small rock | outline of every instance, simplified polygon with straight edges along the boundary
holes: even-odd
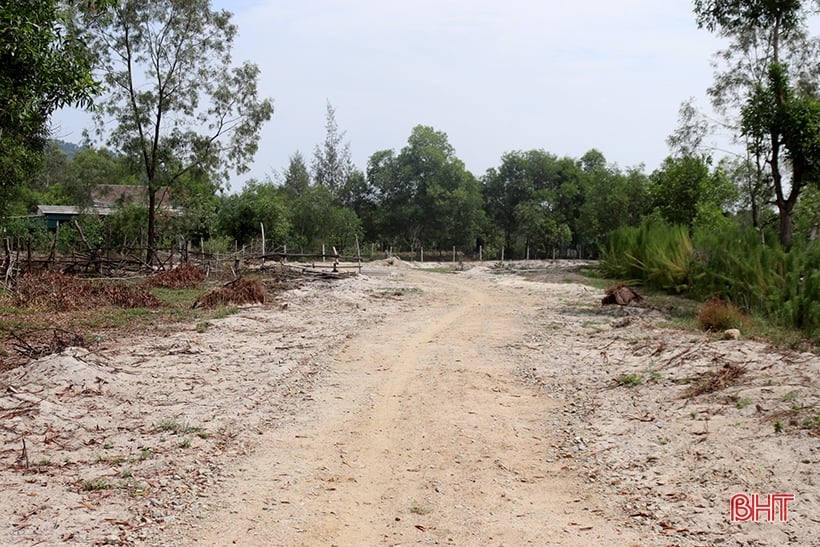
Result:
[[[723,338],[725,340],[739,340],[741,336],[741,333],[739,329],[728,329],[724,331]]]

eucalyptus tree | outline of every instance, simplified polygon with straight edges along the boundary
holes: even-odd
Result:
[[[203,173],[215,184],[227,184],[230,171],[246,172],[257,149],[261,128],[273,113],[272,101],[258,96],[259,67],[248,62],[235,67],[231,61],[231,49],[238,29],[231,21],[231,12],[213,10],[209,0],[120,0],[103,17],[76,17],[77,26],[87,28],[88,41],[98,54],[107,94],[101,100],[95,115],[98,135],[134,160],[139,166],[148,196],[147,233],[147,263],[154,263],[156,256],[156,221],[158,192],[164,187],[172,187],[194,169]]]

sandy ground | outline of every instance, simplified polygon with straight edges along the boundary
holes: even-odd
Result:
[[[538,282],[482,266],[455,273],[423,271],[395,261],[369,267],[362,275],[341,281],[314,283],[210,324],[128,340],[103,340],[91,351],[72,349],[3,374],[0,379],[1,455],[0,544],[5,545],[466,545],[817,545],[820,534],[820,438],[810,424],[820,419],[820,358],[774,349],[753,340],[724,341],[710,335],[669,329],[664,313],[647,308],[600,308],[601,290],[565,281],[567,263],[537,265]],[[794,493],[787,522],[729,523],[729,498],[736,493]],[[691,391],[728,366],[742,368],[742,376],[695,396]]]

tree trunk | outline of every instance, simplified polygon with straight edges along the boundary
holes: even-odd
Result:
[[[148,191],[148,223],[147,246],[146,263],[150,266],[154,266],[156,259],[156,191],[149,186]]]
[[[786,201],[781,207],[779,204],[779,226],[780,242],[783,247],[787,249],[791,247],[793,238],[793,225],[792,221],[793,213],[793,205]]]

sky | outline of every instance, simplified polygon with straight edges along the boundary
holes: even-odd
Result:
[[[287,169],[290,156],[299,150],[309,163],[315,147],[324,141],[327,101],[334,106],[337,125],[350,145],[353,163],[363,171],[372,153],[386,149],[401,150],[415,125],[427,125],[444,132],[469,171],[478,177],[499,164],[507,151],[537,149],[575,158],[596,147],[610,162],[624,168],[642,165],[651,173],[669,153],[665,138],[676,128],[680,104],[692,96],[703,110],[709,110],[706,92],[713,79],[711,60],[724,43],[696,25],[691,0],[578,0],[567,2],[536,0],[212,0],[213,7],[232,11],[239,31],[232,54],[236,64],[248,60],[260,66],[260,94],[274,100],[274,115],[263,130],[252,170],[230,182],[235,192],[250,178],[263,180]],[[72,110],[55,115],[56,137],[78,143],[89,118]]]

